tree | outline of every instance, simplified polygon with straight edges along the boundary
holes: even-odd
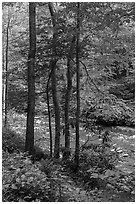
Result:
[[[49,94],[49,85],[51,77],[52,71],[51,69],[51,71],[48,78],[46,90],[47,96],[47,100],[48,114],[49,126],[50,140],[50,157],[52,157],[52,145],[53,141],[51,140],[53,140],[52,136],[52,132],[51,119],[50,103]]]
[[[7,91],[8,97],[8,111],[13,108],[20,112],[24,110],[25,107],[26,109],[27,99],[27,87],[26,66],[27,62],[28,44],[29,44],[28,37],[28,28],[27,30],[28,21],[27,16],[28,18],[27,11],[28,5],[25,3],[21,3],[18,2],[14,3],[3,3],[3,56],[4,62],[3,83],[4,90],[5,86],[6,74],[5,70],[6,60],[6,37],[7,39],[6,33],[8,17],[9,15],[10,20],[8,42],[8,87]],[[24,48],[25,58],[22,54],[22,51]],[[5,108],[4,106],[3,113],[4,113]],[[2,99],[5,100],[5,96]],[[4,95],[5,94],[5,90],[4,91]],[[4,101],[3,102],[4,105]]]
[[[76,89],[77,93],[77,103],[76,120],[76,136],[75,153],[75,158],[76,168],[78,171],[79,165],[79,125],[80,109],[80,72],[79,55],[79,45],[80,29],[80,4],[78,1],[77,6],[77,31],[76,48],[76,75],[77,85]]]
[[[34,121],[35,103],[35,63],[36,45],[36,7],[35,3],[31,2],[33,3],[29,3],[29,39],[30,45],[29,49],[28,62],[28,100],[27,115],[27,119],[26,136],[25,151],[27,151],[31,154],[35,153],[34,152]]]
[[[75,47],[76,36],[75,34],[72,38],[72,41],[70,43],[70,47],[69,52],[67,58],[67,87],[65,97],[65,111],[64,109],[65,113],[65,147],[68,149],[70,149],[70,138],[69,123],[69,117],[70,103],[70,99],[72,87],[72,75],[73,77],[72,72],[72,63],[73,51]]]
[[[54,152],[54,156],[55,158],[59,158],[60,140],[60,109],[58,101],[57,92],[56,72],[57,55],[56,51],[57,41],[57,27],[55,15],[53,8],[53,3],[48,3],[49,9],[51,15],[53,28],[52,48],[52,58],[50,62],[50,66],[52,71],[51,77],[52,91],[53,100],[55,116],[55,141]]]
[[[5,118],[4,125],[6,128],[7,124],[7,119],[8,105],[8,62],[9,48],[9,30],[10,22],[9,9],[9,5],[8,8],[8,19],[6,31],[6,38],[7,36],[6,43],[6,53],[5,68],[5,74],[6,72],[5,81]]]
[[[14,3],[3,3],[2,6],[3,6],[4,14],[6,14],[7,15],[3,15],[3,41],[2,46],[3,50],[2,54],[3,64],[2,63],[3,71],[3,90],[2,88],[3,103],[4,117],[5,115],[4,126],[6,127],[8,122],[8,118],[9,102],[8,96],[9,86],[9,76],[10,70],[9,66],[10,58],[10,50],[11,38],[10,34],[12,26],[11,22],[13,19],[12,8],[13,10]],[[7,36],[5,37],[4,38],[4,33]]]
[[[134,3],[115,3],[111,2],[107,3],[101,2],[84,2],[80,4],[80,28],[79,59],[81,67],[80,72],[80,107],[81,111],[88,109],[88,104],[90,107],[93,100],[96,103],[100,98],[103,105],[103,99],[107,94],[110,98],[112,94],[125,100],[132,98],[134,100]],[[65,147],[70,148],[70,119],[75,120],[75,114],[77,105],[76,94],[77,87],[76,78],[76,62],[75,64],[76,48],[77,7],[75,2],[65,3],[37,3],[37,46],[35,72],[35,86],[36,94],[35,111],[44,114],[44,108],[49,110],[53,107],[55,114],[55,144],[54,153],[58,155],[60,136],[60,117],[65,117],[65,142]],[[27,54],[29,50],[28,27],[28,3],[21,3],[15,2],[12,11],[12,19],[10,23],[10,31],[12,35],[9,36],[8,65],[8,101],[9,109],[14,108],[18,113],[22,113],[26,111],[27,99],[27,81],[26,77],[27,63]],[[6,50],[6,32],[5,32],[3,49]],[[5,26],[7,24],[7,14],[4,9]],[[49,117],[49,131],[51,134],[51,122]],[[52,95],[53,101],[49,100],[50,90]],[[52,141],[52,134],[49,140]],[[131,94],[131,84],[133,89]],[[4,52],[4,61],[6,58]],[[52,75],[49,79],[50,72]],[[45,96],[47,92],[47,98]]]

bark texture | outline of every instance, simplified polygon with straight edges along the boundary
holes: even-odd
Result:
[[[30,2],[32,3],[29,3],[29,37],[30,45],[28,59],[28,98],[27,117],[27,121],[26,134],[25,151],[28,151],[30,155],[34,153],[34,123],[35,105],[35,63],[36,45],[36,7],[34,2]]]
[[[57,28],[55,15],[53,7],[53,3],[49,2],[51,3],[48,3],[49,9],[51,16],[53,28],[53,32],[52,47],[52,55],[51,64],[50,62],[52,72],[51,76],[51,80],[52,92],[53,101],[55,116],[55,139],[54,152],[54,156],[55,158],[59,158],[60,148],[60,109],[57,94],[57,89],[56,72],[57,55],[56,51],[57,37]]]
[[[50,157],[52,157],[52,149],[53,145],[52,142],[53,144],[52,132],[51,117],[50,105],[49,90],[49,85],[51,77],[52,71],[51,69],[51,71],[48,78],[47,87],[46,93],[47,95],[47,100],[48,114],[49,126],[50,140]]]
[[[72,69],[71,65],[72,55],[73,57],[73,52],[75,45],[76,36],[73,36],[72,40],[70,44],[70,49],[68,54],[67,63],[67,88],[65,98],[65,147],[68,149],[70,149],[70,137],[69,124],[70,126],[69,121],[69,111],[70,101],[72,86],[72,73],[71,69]]]
[[[8,108],[8,59],[9,45],[9,33],[10,19],[8,14],[8,19],[6,31],[7,38],[6,41],[6,54],[5,69],[5,74],[6,72],[5,77],[5,98],[4,96],[5,100],[5,118],[4,125],[6,128],[7,124],[8,120],[7,122],[8,118],[7,119]]]
[[[78,1],[77,6],[77,33],[76,48],[76,70],[77,86],[77,104],[76,119],[76,137],[75,152],[75,156],[76,170],[78,170],[79,166],[79,124],[80,108],[80,72],[79,57],[79,39],[80,25],[80,21],[79,23],[80,18],[79,17],[80,4]]]

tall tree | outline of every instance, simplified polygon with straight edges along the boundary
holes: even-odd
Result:
[[[72,39],[70,43],[70,47],[69,52],[67,58],[67,88],[65,98],[65,147],[69,149],[70,149],[70,138],[69,123],[69,112],[70,100],[72,85],[72,67],[71,69],[72,63],[72,59],[74,47],[75,47],[76,36],[75,34],[72,38]]]
[[[4,112],[5,110],[5,81],[4,77],[5,67],[5,63],[4,52],[4,48],[2,48],[2,70],[3,74],[2,79],[2,111]],[[3,37],[4,39],[4,36]],[[4,41],[4,40],[3,39],[3,41]],[[5,114],[6,113],[4,113],[4,114]]]
[[[30,2],[32,3],[29,3],[29,40],[30,44],[28,58],[28,99],[27,116],[27,120],[26,137],[25,150],[32,154],[34,153],[34,121],[35,103],[35,63],[36,45],[36,5],[34,2]]]
[[[5,73],[6,57],[6,35],[7,21],[8,15],[9,15],[10,19],[9,33],[8,54],[8,110],[12,109],[10,108],[16,108],[14,109],[21,111],[24,106],[22,103],[22,99],[23,99],[25,103],[25,107],[26,109],[27,99],[27,90],[26,69],[28,49],[28,43],[29,45],[28,36],[28,3],[17,3],[19,2],[13,3],[10,2],[6,3],[4,1],[3,6],[3,39],[4,61],[4,76],[3,74],[4,80],[4,88],[5,90],[6,71]],[[24,98],[24,94],[19,94],[20,90],[22,93],[24,92],[26,96]],[[22,53],[24,48],[25,58]],[[9,8],[9,14],[8,14],[8,9],[6,8]],[[3,98],[5,101],[5,96]],[[4,93],[5,95],[5,91],[4,89]],[[5,106],[4,109],[5,111]]]
[[[51,71],[48,78],[46,90],[47,97],[47,101],[48,115],[49,128],[50,138],[50,157],[52,157],[52,147],[53,149],[52,145],[53,146],[52,142],[53,144],[52,132],[51,117],[50,105],[49,90],[49,85],[51,77],[52,71],[51,69]]]
[[[76,170],[78,170],[79,166],[79,124],[80,108],[80,72],[79,55],[79,44],[80,28],[80,4],[78,1],[77,6],[77,31],[76,48],[76,78],[77,86],[76,84],[77,98],[77,102],[76,119],[76,137],[75,152],[75,156]]]
[[[7,124],[7,119],[8,105],[8,61],[9,47],[9,30],[10,22],[9,9],[9,5],[8,8],[8,18],[6,32],[6,53],[5,68],[5,74],[6,72],[5,79],[5,98],[4,96],[5,100],[5,118],[4,125],[6,128]],[[4,56],[3,59],[4,61]]]
[[[55,15],[53,7],[53,3],[49,2],[51,3],[48,3],[49,9],[51,15],[53,28],[52,48],[52,58],[50,64],[52,72],[51,77],[52,91],[53,101],[55,116],[55,141],[54,152],[54,156],[55,158],[59,158],[60,140],[60,109],[57,94],[57,89],[56,72],[57,55],[56,51],[57,39],[57,27]]]

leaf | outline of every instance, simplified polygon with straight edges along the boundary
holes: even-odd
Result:
[[[34,179],[35,178],[32,177],[28,178],[28,182],[32,182]]]
[[[13,185],[12,183],[11,188],[15,190],[19,188],[14,184]]]
[[[18,178],[16,178],[16,182],[19,183],[22,181]]]
[[[98,178],[100,176],[96,173],[92,173],[90,177],[91,178]]]
[[[15,174],[18,174],[21,170],[19,167],[17,170],[16,168]]]
[[[23,180],[27,177],[23,174],[22,176],[21,176],[22,181]]]
[[[105,174],[107,177],[113,176],[115,173],[114,171],[108,170],[107,170]]]
[[[86,171],[88,172],[93,172],[93,169],[89,169],[89,170]]]

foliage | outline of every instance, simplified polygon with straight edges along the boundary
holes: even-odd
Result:
[[[26,128],[27,96],[27,62],[29,46],[28,17],[29,11],[27,2],[16,2],[14,3],[3,3],[3,23],[2,27],[3,37],[3,42],[2,46],[3,52],[3,91],[5,86],[6,73],[8,81],[8,122],[9,128],[3,130],[3,201],[8,202],[42,202],[75,201],[79,202],[84,201],[90,202],[119,201],[134,201],[135,178],[134,171],[134,137],[131,136],[132,128],[122,126],[135,126],[134,112],[135,106],[134,102],[135,98],[135,28],[135,6],[134,2],[80,2],[80,43],[79,47],[80,67],[80,89],[81,111],[80,142],[81,146],[80,157],[80,165],[79,172],[75,172],[76,166],[74,159],[75,144],[76,104],[76,44],[74,41],[74,49],[71,55],[71,64],[72,86],[69,109],[70,140],[72,153],[67,161],[61,158],[57,159],[50,159],[48,155],[49,145],[49,133],[47,113],[47,105],[46,90],[48,78],[50,71],[50,61],[56,59],[57,77],[57,96],[61,110],[62,124],[64,123],[64,108],[67,83],[67,61],[70,47],[73,37],[75,38],[76,32],[77,15],[76,2],[59,2],[53,3],[56,21],[56,29],[54,30],[52,24],[47,2],[36,3],[37,11],[37,23],[36,27],[37,31],[37,42],[35,76],[35,90],[36,94],[35,113],[35,154],[31,157],[23,153]],[[6,32],[8,15],[10,19],[9,35],[8,68],[8,73],[5,72],[6,56],[6,42],[7,36]],[[50,106],[52,113],[52,123],[53,139],[55,139],[54,131],[55,121],[53,117],[55,116],[51,90],[51,83],[49,83]],[[53,47],[56,48],[56,57],[52,53],[52,36],[55,30],[56,33],[56,42]],[[64,129],[61,128],[61,139],[60,143],[64,145]],[[97,141],[94,143],[93,138],[95,137]],[[105,131],[111,128],[111,132]],[[116,129],[118,125],[121,129]]]
[[[3,128],[2,131],[3,134],[2,135],[3,141],[2,145],[2,149],[6,152],[12,153],[14,152],[18,153],[22,150],[23,152],[24,148],[24,143],[23,139],[20,138],[19,134],[18,134],[13,131],[9,129]]]
[[[48,154],[45,154],[39,147],[35,146],[35,153],[33,156],[29,156],[27,153],[23,153],[24,149],[24,140],[20,136],[20,134],[16,134],[15,132],[8,129],[3,128],[3,185],[3,201],[6,202],[33,202],[31,201],[40,202],[49,202],[54,200],[57,201],[64,195],[60,195],[59,191],[60,187],[60,179],[58,182],[58,174],[60,170],[58,163],[54,162],[49,158]],[[36,162],[42,160],[40,162]]]
[[[106,185],[105,179],[104,181],[103,179],[103,175],[108,169],[112,171],[114,171],[116,162],[117,162],[117,154],[116,152],[112,152],[110,147],[109,144],[103,144],[97,145],[90,143],[92,144],[87,144],[85,147],[84,145],[80,154],[80,160],[79,177],[80,181],[85,185],[91,189],[97,188],[101,188]]]
[[[79,181],[86,189],[90,189],[90,191],[94,189],[102,189],[109,188],[107,189],[115,188],[115,190],[128,192],[134,194],[135,180],[133,167],[128,171],[127,169],[125,173],[125,168],[122,169],[120,166],[120,163],[124,162],[124,157],[123,150],[118,146],[121,146],[119,140],[119,144],[116,144],[110,140],[111,136],[109,136],[109,140],[107,142],[98,144],[88,143],[82,147],[80,155],[80,168],[78,173],[76,177]],[[71,162],[69,166],[70,170],[73,171],[74,167]],[[130,157],[127,158],[129,163],[133,163],[132,159],[131,160]],[[123,159],[121,159],[122,155],[122,153],[123,155]],[[102,140],[103,142],[103,137]]]
[[[27,108],[27,102],[26,104],[27,98],[27,93],[24,89],[24,86],[21,90],[21,87],[18,88],[18,87],[14,85],[14,86],[11,85],[9,89],[8,99],[9,101],[9,107],[10,109],[15,108],[17,112],[22,113],[26,112]]]
[[[65,188],[65,180],[63,176],[61,173],[62,168],[59,162],[55,160],[53,161],[49,159],[41,160],[41,163],[37,162],[33,165],[29,156],[25,153],[16,153],[10,154],[7,152],[3,152],[3,201],[6,202],[40,202],[63,201],[69,199],[68,195],[66,190],[67,186]]]
[[[91,140],[83,146],[81,147],[80,160],[80,169],[79,174],[74,172],[75,168],[75,164],[73,161],[73,154],[67,162],[62,160],[61,157],[59,160],[51,159],[45,153],[45,158],[40,158],[42,152],[40,148],[36,148],[35,162],[34,165],[32,159],[25,154],[20,152],[24,148],[22,127],[25,122],[25,116],[22,114],[18,114],[12,111],[10,115],[11,121],[10,128],[12,127],[14,131],[3,129],[3,197],[3,201],[18,201],[22,202],[33,201],[33,200],[39,202],[48,201],[86,201],[90,202],[93,201],[93,196],[96,202],[99,194],[101,202],[105,193],[103,190],[111,191],[112,195],[119,195],[112,190],[114,189],[119,192],[125,192],[125,195],[132,193],[132,198],[125,198],[125,201],[130,200],[134,200],[134,164],[133,151],[134,137],[130,136],[133,134],[130,129],[127,132],[126,128],[114,130],[108,136],[107,144],[102,144],[104,136],[104,132],[100,136],[99,140],[97,135],[96,137],[100,142],[96,144]],[[47,134],[45,137],[45,132],[40,132],[43,127],[43,122],[47,119],[40,116],[36,121],[37,127],[37,131],[36,140],[38,140],[37,144],[44,147],[43,137],[49,138]],[[14,144],[14,151],[9,154],[8,150]],[[14,189],[16,185],[20,189]],[[71,143],[72,144],[75,138],[73,137]],[[20,134],[16,134],[17,129]],[[24,182],[24,187],[22,187],[22,182]],[[83,138],[81,134],[79,138]],[[45,149],[49,149],[47,145]],[[121,194],[121,197],[119,201],[123,198]],[[18,123],[18,128],[15,127]],[[8,187],[4,188],[6,184]],[[12,184],[10,182],[12,178]],[[19,179],[21,183],[18,183]],[[38,186],[36,184],[38,180]],[[33,193],[27,193],[31,191]]]
[[[85,122],[84,126],[85,128],[93,130],[93,129],[95,125],[104,126],[114,126],[118,125],[125,126],[134,126],[134,113],[126,104],[123,99],[118,99],[116,96],[112,95],[108,96],[107,98],[107,96],[101,97],[103,96],[96,97],[89,102],[88,103],[88,107],[87,109],[83,111],[82,115],[84,118]]]
[[[11,155],[10,154],[5,152],[3,155],[3,201],[8,201],[12,202],[12,201],[16,202],[20,202],[45,201],[50,201],[49,193],[51,189],[50,188],[48,180],[46,176],[43,172],[41,172],[37,164],[32,165],[32,163],[30,159],[25,154],[21,153],[17,154],[18,153],[15,153]]]
[[[128,104],[129,103],[130,103],[129,101],[134,101],[135,97],[135,82],[134,75],[132,75],[130,76],[125,78],[121,78],[118,82],[117,80],[117,83],[113,83],[111,86],[110,84],[109,93],[114,95],[124,100],[128,100]]]

